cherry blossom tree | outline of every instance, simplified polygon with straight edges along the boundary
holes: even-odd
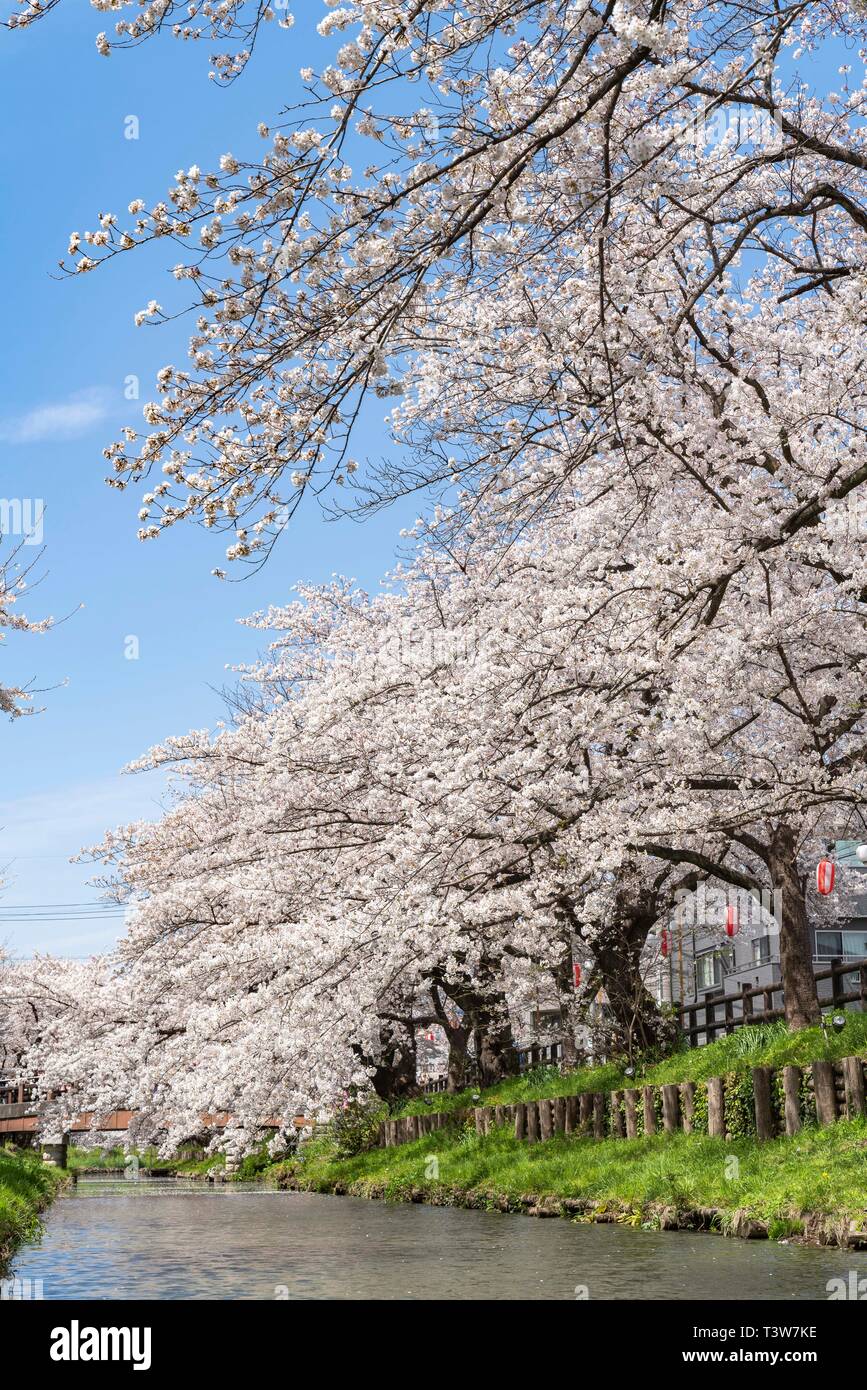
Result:
[[[0,643],[6,632],[45,632],[51,625],[50,618],[37,621],[29,619],[17,607],[27,588],[27,578],[30,567],[20,565],[20,546],[13,549],[0,563]],[[14,718],[28,712],[32,694],[23,688],[0,683],[0,712]]]
[[[164,367],[145,418],[106,450],[119,488],[153,476],[140,514],[144,539],[186,519],[229,532],[228,559],[260,563],[305,496],[362,513],[416,488],[439,496],[411,539],[409,563],[375,599],[341,581],[253,619],[278,634],[224,728],[168,741],[143,763],[174,768],[178,798],[162,821],[123,828],[101,847],[135,913],[109,972],[127,1013],[95,1011],[79,1036],[114,1037],[97,1084],[92,1050],[57,1032],[53,1066],[101,1105],[124,1091],[166,1143],[218,1111],[234,1116],[225,1143],[245,1147],[269,1115],[280,1124],[372,1082],[385,1099],[406,1096],[415,1084],[414,1022],[462,1009],[451,1068],[457,1086],[469,1034],[484,1082],[513,1065],[512,999],[541,971],[574,1023],[602,983],[624,1048],[653,1043],[660,1025],[643,984],[646,943],[681,891],[706,882],[738,894],[777,890],[787,1021],[800,1028],[818,1019],[809,935],[815,860],[861,821],[864,783],[865,426],[863,85],[821,97],[803,86],[799,64],[840,37],[863,44],[864,10],[850,5],[529,4],[518,18],[496,0],[407,8],[383,1],[333,11],[321,28],[342,45],[310,87],[310,109],[261,128],[266,154],[179,172],[166,201],[101,215],[96,230],[71,236],[67,268],[81,274],[152,241],[171,239],[196,318],[189,365]],[[242,44],[215,72],[238,75],[267,12],[241,4],[192,14]],[[376,465],[354,459],[356,427],[378,400],[388,402],[389,458]],[[170,7],[144,7],[117,32],[121,43],[147,37],[177,18]],[[150,301],[139,321],[171,319],[186,306]]]

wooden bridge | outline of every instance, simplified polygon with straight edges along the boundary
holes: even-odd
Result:
[[[33,1104],[17,1102],[0,1103],[0,1144],[6,1140],[26,1144],[35,1135],[39,1125],[39,1116]],[[131,1119],[136,1112],[128,1109],[119,1109],[99,1117],[92,1111],[81,1112],[69,1126],[68,1132],[71,1137],[92,1131],[108,1135],[127,1131]],[[224,1128],[230,1118],[227,1112],[201,1116],[204,1127]],[[277,1128],[277,1121],[263,1123],[263,1128]]]
[[[31,1143],[39,1127],[39,1115],[36,1103],[28,1088],[22,1085],[10,1086],[0,1082],[0,1143],[9,1140],[23,1144]],[[71,1137],[91,1131],[109,1136],[127,1130],[131,1119],[137,1112],[131,1109],[118,1109],[100,1116],[94,1111],[82,1111],[69,1126],[68,1133]],[[232,1118],[229,1112],[202,1113],[201,1120],[204,1128],[224,1128]],[[261,1129],[278,1129],[281,1122],[277,1117],[266,1117],[261,1124]],[[294,1116],[295,1127],[303,1128],[312,1123],[305,1116]]]

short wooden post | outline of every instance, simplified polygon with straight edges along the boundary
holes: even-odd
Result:
[[[831,1002],[833,1007],[837,1007],[840,1001],[838,997],[841,991],[840,970],[842,966],[842,957],[832,957],[829,964],[829,968],[831,973]]]
[[[725,1122],[725,1112],[724,1081],[722,1077],[711,1077],[707,1083],[708,1105],[708,1132],[711,1137],[724,1138],[726,1133]]]
[[[646,1086],[642,1087],[643,1105],[644,1131],[646,1135],[650,1135],[656,1132],[656,1115],[654,1101],[654,1088],[650,1086]]]
[[[540,1099],[538,1103],[540,1135],[542,1141],[548,1141],[553,1135],[553,1122],[552,1105],[550,1099]]]
[[[784,1113],[786,1134],[790,1136],[796,1134],[802,1128],[801,1113],[801,1091],[802,1073],[799,1067],[792,1065],[785,1065],[783,1071]]]
[[[538,1104],[534,1101],[529,1101],[526,1106],[527,1120],[527,1136],[528,1142],[533,1143],[539,1142],[540,1132]]]
[[[514,1133],[515,1140],[525,1140],[527,1133],[527,1126],[526,1105],[520,1102],[515,1104]]]
[[[506,1123],[505,1106],[501,1104],[494,1107],[494,1122],[497,1128],[501,1127]]]
[[[623,1138],[625,1133],[624,1126],[624,1121],[620,1103],[622,1094],[618,1091],[612,1091],[610,1094],[610,1105],[612,1121],[612,1136],[618,1138]]]
[[[624,1100],[626,1136],[629,1140],[637,1137],[638,1133],[637,1110],[637,1100],[638,1092],[634,1089],[627,1089],[624,1093]]]
[[[579,1122],[582,1132],[589,1133],[591,1129],[593,1116],[593,1095],[589,1092],[583,1092],[578,1096],[579,1108]]]
[[[663,1124],[666,1133],[675,1133],[679,1127],[679,1089],[677,1084],[662,1085]]]
[[[826,1126],[832,1124],[836,1121],[836,1089],[832,1062],[816,1060],[811,1065],[814,1087],[817,1118],[820,1126]]]
[[[845,1086],[847,1118],[851,1119],[865,1114],[865,1090],[863,1069],[861,1059],[857,1057],[845,1057],[843,1061],[843,1067]]]
[[[572,1095],[565,1098],[565,1113],[564,1132],[568,1135],[573,1134],[577,1128],[578,1120],[578,1096]]]
[[[680,1084],[680,1094],[682,1126],[685,1133],[692,1134],[694,1127],[694,1109],[695,1083],[688,1081]]]
[[[771,1093],[771,1069],[766,1066],[760,1066],[752,1069],[752,1077],[757,1138],[761,1141],[773,1139],[775,1132]]]
[[[594,1137],[598,1139],[605,1139],[605,1101],[603,1093],[593,1093],[593,1127]]]
[[[484,1112],[482,1108],[476,1107],[474,1111],[475,1129],[478,1136],[483,1136],[485,1132],[484,1117]]]
[[[557,1097],[552,1101],[553,1117],[553,1125],[555,1134],[561,1134],[565,1133],[566,1127],[566,1101],[564,1097]]]

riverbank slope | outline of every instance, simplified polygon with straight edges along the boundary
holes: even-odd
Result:
[[[752,1138],[713,1139],[705,1135],[659,1134],[634,1140],[604,1140],[562,1135],[530,1147],[504,1127],[480,1136],[471,1128],[438,1131],[412,1143],[340,1158],[327,1138],[311,1143],[300,1158],[276,1166],[271,1174],[282,1186],[312,1191],[572,1218],[581,1221],[613,1221],[655,1229],[703,1229],[752,1238],[793,1239],[867,1250],[867,1121],[858,1119],[761,1144]]]
[[[39,1155],[0,1147],[0,1272],[20,1244],[35,1237],[40,1227],[39,1213],[51,1202],[65,1179],[64,1173],[43,1164]]]

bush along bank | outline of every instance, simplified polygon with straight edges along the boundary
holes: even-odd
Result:
[[[58,1170],[44,1165],[39,1154],[7,1147],[0,1149],[0,1271],[4,1270],[9,1259],[20,1244],[35,1238],[41,1228],[39,1213],[50,1203],[65,1180],[65,1175]]]
[[[579,1222],[614,1222],[654,1230],[699,1230],[752,1239],[769,1238],[867,1251],[867,1119],[842,1120],[830,1129],[804,1128],[797,1135],[762,1144],[755,1136],[715,1138],[702,1131],[650,1134],[634,1139],[558,1134],[531,1147],[504,1125],[480,1134],[472,1123],[440,1129],[397,1147],[373,1149],[347,1158],[338,1158],[334,1142],[324,1138],[308,1145],[302,1155],[271,1170],[279,1185],[297,1190],[569,1219]]]

